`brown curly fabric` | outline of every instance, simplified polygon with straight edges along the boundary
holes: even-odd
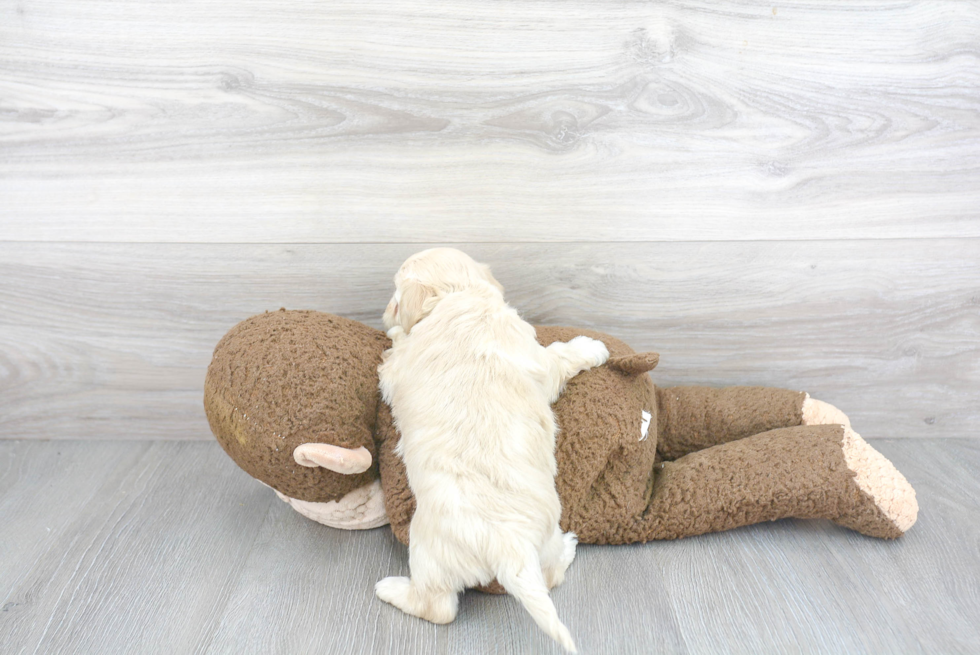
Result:
[[[220,444],[236,463],[249,474],[292,498],[314,502],[333,501],[377,478],[377,465],[359,475],[342,475],[325,469],[302,467],[293,460],[293,450],[303,442],[329,443],[349,448],[366,447],[376,460],[375,425],[379,401],[377,367],[390,341],[379,331],[349,319],[318,312],[282,310],[253,316],[233,327],[217,345],[206,376],[204,403],[210,426]]]
[[[602,531],[625,520],[645,508],[645,492],[651,483],[657,440],[657,410],[653,383],[647,374],[631,375],[605,365],[584,372],[570,380],[561,396],[553,406],[559,427],[556,455],[559,472],[556,481],[563,508],[561,523],[563,530],[576,532],[583,542],[594,542]],[[538,339],[545,346],[555,341],[568,341],[577,336],[583,335],[602,341],[609,348],[611,360],[635,354],[630,347],[618,339],[595,331],[553,327],[537,327]],[[642,411],[650,412],[652,419],[647,437],[641,440]]]
[[[416,504],[408,483],[407,474],[403,460],[393,451],[400,438],[400,434],[394,424],[390,408],[387,404],[382,402],[379,406],[377,426],[378,461],[385,501],[385,507],[393,533],[400,542],[407,545],[409,541],[409,528]]]
[[[840,425],[816,425],[777,429],[691,453],[673,462],[665,462],[657,477],[649,507],[635,518],[619,537],[605,543],[627,543],[657,539],[673,539],[723,530],[789,517],[800,518],[846,519],[847,526],[872,536],[894,538],[902,533],[877,507],[873,500],[853,482],[854,473],[848,469],[842,447],[844,427]]]
[[[657,388],[657,397],[659,412],[658,435],[658,450],[662,459],[673,460],[714,445],[725,443],[778,428],[800,426],[805,393],[773,388],[742,386],[716,388],[691,386],[687,387]]]

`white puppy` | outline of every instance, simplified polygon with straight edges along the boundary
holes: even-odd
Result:
[[[383,317],[394,343],[379,369],[381,390],[402,435],[396,451],[403,458],[417,507],[410,526],[410,577],[387,577],[376,584],[376,595],[407,613],[438,623],[449,623],[456,617],[459,591],[496,579],[521,602],[539,626],[567,650],[576,650],[571,636],[558,617],[547,590],[561,582],[575,552],[576,537],[559,529],[561,508],[555,485],[555,422],[551,407],[569,378],[608,359],[605,344],[583,336],[544,348],[536,341],[534,328],[504,302],[501,286],[486,267],[458,250],[436,247],[409,257],[395,276],[396,291]]]

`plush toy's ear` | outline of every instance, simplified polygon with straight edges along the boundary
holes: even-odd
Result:
[[[354,474],[361,473],[369,469],[372,463],[372,457],[369,451],[363,446],[357,449],[350,449],[323,443],[305,443],[295,448],[293,454],[294,460],[299,464],[306,467],[321,467],[342,474]]]
[[[402,281],[401,296],[398,306],[398,320],[405,333],[409,333],[415,324],[431,312],[437,298],[437,292],[435,288],[424,284],[414,279],[408,279]]]
[[[608,359],[608,367],[620,371],[625,374],[630,375],[638,375],[649,371],[655,368],[659,362],[659,354],[652,352],[645,352],[621,356]]]

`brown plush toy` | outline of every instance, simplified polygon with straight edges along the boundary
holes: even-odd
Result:
[[[655,387],[647,373],[659,362],[656,353],[637,353],[617,339],[598,332],[557,327],[537,327],[542,346],[584,335],[603,341],[611,353],[608,363],[572,378],[554,408],[558,424],[556,482],[563,508],[561,527],[586,543],[617,544],[690,536],[788,517],[828,519],[872,537],[898,538],[914,524],[918,510],[913,488],[893,465],[852,430],[844,413],[801,392],[759,387]],[[377,368],[390,342],[384,333],[355,321],[319,312],[282,310],[252,317],[235,326],[218,344],[206,378],[204,402],[211,428],[223,448],[246,472],[268,485],[301,514],[330,526],[349,529],[370,528],[390,523],[396,537],[406,544],[414,503],[402,461],[393,451],[399,437],[388,408],[379,398]]]

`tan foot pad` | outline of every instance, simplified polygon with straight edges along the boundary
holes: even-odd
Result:
[[[802,425],[819,425],[838,424],[849,426],[850,421],[846,414],[831,404],[812,398],[807,394],[802,407]]]
[[[867,535],[882,538],[897,538],[906,532],[916,521],[918,508],[914,489],[890,461],[877,451],[849,427],[845,426],[842,447],[847,466],[855,475],[853,481],[856,487],[854,497],[850,499],[852,507],[835,522]]]

